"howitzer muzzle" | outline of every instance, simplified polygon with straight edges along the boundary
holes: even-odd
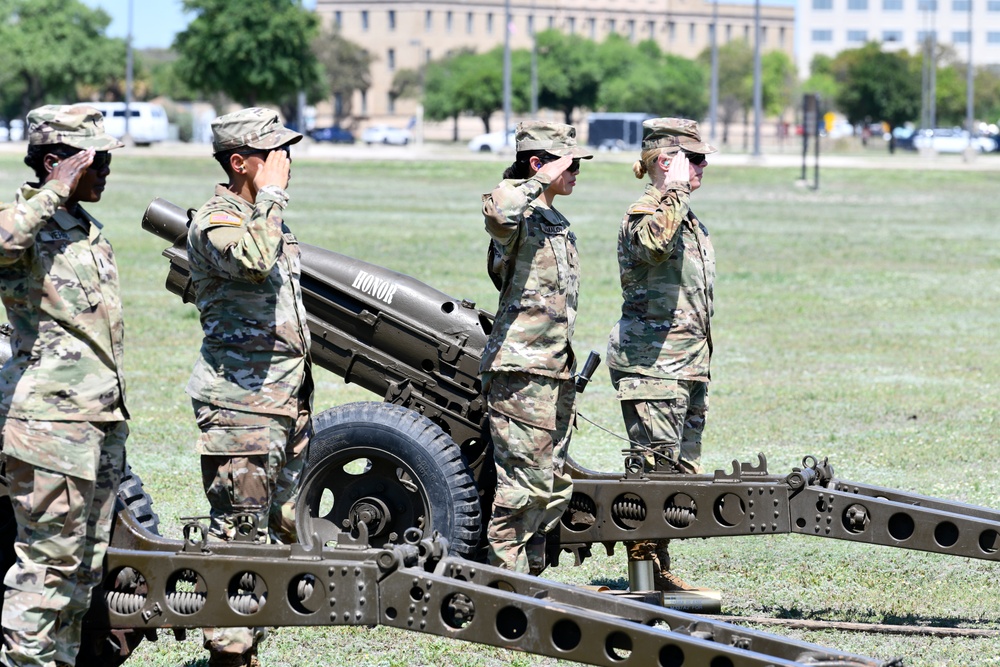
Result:
[[[576,391],[581,394],[584,391],[592,376],[601,362],[601,355],[595,351],[591,351],[580,372],[575,379]]]
[[[187,211],[161,198],[156,198],[148,206],[143,216],[142,223],[142,228],[174,244],[181,238],[186,236],[190,217]]]

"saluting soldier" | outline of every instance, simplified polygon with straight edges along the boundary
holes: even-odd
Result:
[[[0,650],[0,663],[6,667],[74,665],[79,650],[82,620],[90,605],[92,589],[101,580],[116,492],[124,464],[128,415],[123,372],[123,319],[115,255],[98,222],[80,204],[100,202],[110,170],[111,151],[123,145],[104,131],[102,114],[90,106],[47,106],[28,113],[28,150],[24,160],[38,179],[19,188],[13,204],[0,210],[0,293],[12,330],[11,357],[0,372],[0,405],[4,473],[17,526],[16,561],[6,573],[2,620],[4,642]]]
[[[553,206],[555,197],[572,195],[582,160],[594,157],[577,144],[575,127],[531,120],[516,127],[516,161],[505,171],[502,182],[482,199],[486,228],[491,237],[490,272],[501,293],[495,320],[480,366],[488,407],[498,481],[491,519],[488,526],[490,564],[508,569],[538,574],[545,568],[545,534],[556,527],[572,495],[572,481],[564,471],[575,408],[573,333],[578,299],[579,269],[575,237],[565,216]]]
[[[204,334],[201,352],[187,387],[201,433],[198,443],[204,488],[211,508],[211,534],[227,540],[246,533],[257,539],[288,543],[296,541],[294,514],[299,480],[305,463],[311,431],[312,384],[309,353],[310,340],[300,286],[300,253],[297,240],[283,220],[291,165],[290,146],[301,140],[302,135],[283,126],[274,110],[249,108],[219,117],[212,123],[214,156],[226,173],[229,181],[216,187],[215,195],[194,215],[188,236],[188,252],[196,302]],[[204,631],[212,667],[255,665],[260,629],[232,628]]]
[[[697,122],[688,119],[658,118],[645,121],[641,157],[632,167],[638,180],[648,174],[650,181],[641,197],[629,207],[621,223],[618,241],[618,257],[623,298],[622,315],[610,334],[607,359],[629,437],[643,449],[649,469],[686,474],[700,473],[701,444],[708,404],[715,269],[715,255],[708,229],[691,210],[691,194],[700,187],[708,155],[717,149],[701,140]],[[669,571],[668,539],[655,542],[627,543],[630,560],[658,560],[654,573],[656,587],[666,591],[691,588]]]

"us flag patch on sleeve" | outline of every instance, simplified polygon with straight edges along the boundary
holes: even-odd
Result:
[[[210,215],[209,218],[209,224],[241,225],[242,221],[240,218],[224,212],[218,212]]]

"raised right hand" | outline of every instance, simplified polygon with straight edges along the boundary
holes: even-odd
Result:
[[[550,176],[552,180],[557,178],[571,166],[573,159],[573,155],[566,155],[560,157],[556,160],[547,163],[541,166],[537,173],[544,173]]]
[[[680,181],[686,182],[690,180],[690,168],[689,170],[690,160],[683,151],[679,151],[670,157],[670,162],[666,172],[666,183]]]
[[[277,149],[269,153],[262,167],[256,173],[254,177],[254,185],[258,191],[266,186],[273,185],[285,190],[289,180],[291,161],[285,150]]]
[[[74,191],[82,175],[92,163],[96,152],[95,149],[87,149],[55,162],[45,182],[56,180],[68,186],[70,193]]]

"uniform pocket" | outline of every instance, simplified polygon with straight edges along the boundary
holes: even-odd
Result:
[[[621,378],[618,382],[616,396],[618,400],[623,401],[669,400],[678,398],[680,392],[678,380],[639,376],[632,375]]]
[[[489,408],[514,420],[532,426],[552,431],[556,426],[556,412],[558,400],[558,392],[556,383],[540,382],[526,375],[497,374],[491,385],[488,398]]]

